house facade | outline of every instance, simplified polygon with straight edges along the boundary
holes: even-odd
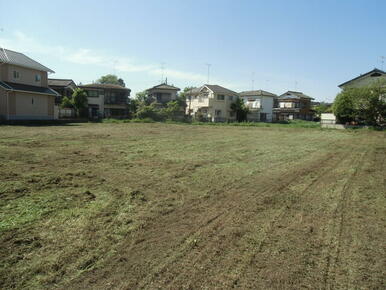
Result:
[[[244,101],[245,105],[249,108],[249,112],[247,118],[248,121],[272,122],[273,114],[274,99],[278,95],[262,90],[254,90],[252,91],[244,91],[239,93],[240,98]]]
[[[89,117],[94,119],[97,118],[129,118],[129,112],[128,108],[129,98],[131,90],[128,88],[113,84],[90,84],[86,85],[78,86],[87,92],[88,100]]]
[[[34,60],[21,53],[1,48],[0,49],[0,119],[7,120],[50,120],[54,119],[54,104],[57,93],[48,87],[48,73],[53,73],[53,71]]]
[[[230,109],[231,104],[239,97],[237,93],[231,90],[225,88],[218,85],[204,85],[199,88],[193,89],[187,92],[186,107],[186,113],[193,118],[197,119],[201,119],[205,121],[216,122],[220,122],[235,121],[236,117],[235,113]]]
[[[177,95],[180,90],[180,88],[175,87],[171,85],[168,85],[166,82],[159,85],[153,87],[146,90],[148,96],[153,102],[159,106],[165,106],[165,104],[171,101],[176,100],[178,95]]]
[[[56,92],[58,93],[58,95],[55,100],[55,105],[60,105],[62,102],[63,97],[66,97],[71,98],[74,91],[77,87],[76,83],[71,79],[55,79],[49,78],[48,81],[48,86]]]
[[[300,92],[293,91],[289,91],[276,98],[275,102],[275,106],[273,109],[273,120],[276,121],[295,120],[293,119],[307,120],[311,121],[314,117],[314,112],[312,109],[311,104],[312,98]]]
[[[368,72],[343,83],[339,85],[339,88],[344,89],[354,88],[358,88],[367,86],[377,83],[375,82],[385,81],[386,83],[386,72],[383,71],[379,69],[376,68]]]

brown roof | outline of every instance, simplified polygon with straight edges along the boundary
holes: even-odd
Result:
[[[72,84],[76,85],[74,81],[71,79],[53,79],[49,78],[48,81],[48,85],[51,86],[55,86],[66,87]]]
[[[254,90],[250,91],[244,91],[239,93],[240,96],[264,96],[277,97],[277,95],[263,90]]]
[[[116,89],[127,90],[131,91],[130,89],[119,85],[113,84],[100,84],[94,83],[96,84],[88,84],[79,86],[79,87],[84,88],[88,88],[105,89]]]
[[[179,91],[180,89],[180,88],[170,85],[164,83],[159,85],[158,85],[151,88],[147,89],[147,91],[154,89],[158,89],[173,90]]]

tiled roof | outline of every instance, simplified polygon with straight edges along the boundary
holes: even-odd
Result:
[[[374,69],[366,73],[354,78],[339,85],[338,87],[341,87],[348,84],[349,83],[364,77],[371,75],[375,73],[375,74],[386,75],[386,72],[385,72],[382,70],[375,68]]]
[[[48,81],[48,85],[51,86],[59,86],[66,87],[72,84],[76,84],[75,83],[72,79],[50,79],[49,77]]]
[[[36,93],[40,94],[57,96],[58,94],[53,90],[49,88],[45,87],[40,87],[22,84],[0,81],[0,86],[7,90],[25,92]]]
[[[170,85],[164,83],[159,85],[158,85],[148,89],[146,90],[159,89],[174,90],[175,90],[179,91],[180,89],[180,88]]]
[[[244,91],[239,93],[240,96],[264,96],[277,97],[277,95],[263,90],[255,90],[251,91]]]
[[[0,62],[5,63],[16,65],[29,68],[53,73],[54,71],[46,67],[34,60],[21,53],[6,49],[0,48]]]
[[[119,85],[113,84],[88,84],[79,86],[81,88],[85,88],[85,89],[89,88],[104,89],[116,89],[127,90],[132,91],[129,88],[123,87]]]
[[[299,98],[308,99],[314,99],[311,97],[306,95],[301,92],[293,91],[287,91],[287,92],[283,94],[278,97],[280,99],[301,99]]]

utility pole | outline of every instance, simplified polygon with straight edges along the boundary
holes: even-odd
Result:
[[[209,84],[210,76],[210,68],[211,64],[207,63],[206,64],[208,68],[207,71],[207,84]]]

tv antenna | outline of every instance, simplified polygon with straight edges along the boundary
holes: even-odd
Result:
[[[254,90],[254,86],[255,78],[254,80],[255,76],[255,72],[252,72],[252,91]]]
[[[207,67],[207,84],[209,84],[210,76],[210,70],[211,64],[207,63],[205,64]]]
[[[162,74],[161,83],[165,82],[164,81],[165,67],[166,62],[165,64],[165,62],[161,62],[161,70]]]
[[[384,69],[384,65],[386,57],[384,56],[383,56],[378,57],[380,58],[381,64],[381,69],[383,70]]]
[[[298,81],[295,81],[295,91],[297,91],[298,85]]]

